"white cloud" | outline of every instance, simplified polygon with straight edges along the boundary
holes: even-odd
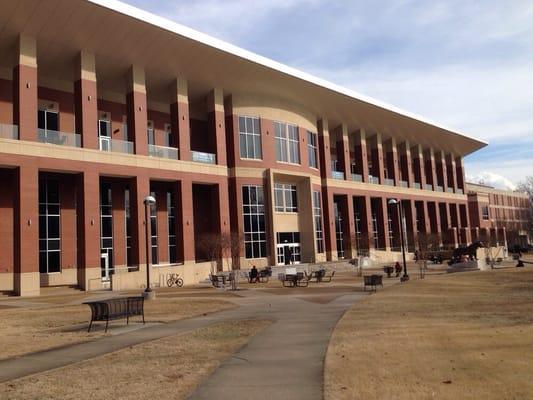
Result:
[[[468,182],[484,184],[485,185],[492,186],[498,189],[511,190],[516,190],[516,185],[508,179],[498,174],[490,172],[483,172],[472,176],[468,174],[466,177]]]

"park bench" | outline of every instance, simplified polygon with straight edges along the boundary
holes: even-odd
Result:
[[[383,287],[382,279],[382,275],[366,275],[362,278],[364,278],[364,291],[366,291],[366,286],[370,286],[373,291],[376,291],[378,285],[382,287]]]
[[[306,278],[309,282],[315,279],[316,283],[324,282],[328,283],[331,282],[335,274],[335,271],[328,275],[326,269],[322,268],[319,268],[321,269],[315,271],[311,271],[308,275],[306,271],[305,273]]]
[[[270,268],[266,268],[259,271],[258,270],[257,281],[261,283],[268,283],[269,279],[269,278],[272,274],[272,272]],[[249,271],[247,274],[249,284],[250,283],[252,283],[252,279],[251,274]]]
[[[298,272],[295,274],[288,274],[282,273],[278,274],[278,278],[282,283],[284,287],[307,287],[309,282],[305,277],[304,273],[302,272]]]
[[[211,282],[214,287],[219,288],[224,287],[226,284],[227,277],[224,275],[214,275],[210,274],[209,277],[209,278]]]
[[[122,297],[93,301],[85,302],[82,304],[87,304],[91,310],[91,319],[88,330],[90,332],[94,321],[106,321],[105,332],[107,332],[109,321],[125,318],[127,319],[127,324],[129,324],[129,318],[132,316],[142,316],[143,324],[145,323],[144,314],[144,297],[140,296],[136,296],[134,297]]]

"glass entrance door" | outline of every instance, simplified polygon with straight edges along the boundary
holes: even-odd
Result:
[[[300,241],[299,232],[277,232],[277,265],[288,265],[299,264],[301,260]]]
[[[110,279],[110,268],[109,259],[109,255],[106,251],[106,253],[101,253],[101,278],[103,282],[108,282]]]

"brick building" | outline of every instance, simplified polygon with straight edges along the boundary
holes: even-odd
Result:
[[[105,0],[0,0],[0,182],[0,290],[37,296],[42,286],[77,285],[88,290],[109,287],[116,289],[139,287],[144,283],[145,235],[143,199],[151,193],[157,201],[149,212],[150,241],[153,281],[161,283],[169,272],[179,272],[188,284],[205,278],[212,269],[201,241],[210,234],[237,232],[243,237],[240,267],[334,260],[370,253],[384,261],[398,256],[400,225],[406,231],[408,250],[414,251],[419,233],[438,235],[443,245],[453,246],[470,243],[468,198],[465,192],[463,157],[487,144],[473,138],[201,34],[127,5]],[[405,218],[400,224],[397,207],[387,204],[393,198],[401,200]]]
[[[528,194],[497,189],[486,185],[466,183],[468,200],[470,223],[472,230],[472,236],[483,241],[497,242],[501,245],[505,245],[511,248],[517,245],[524,248],[531,242],[531,216],[532,208]]]

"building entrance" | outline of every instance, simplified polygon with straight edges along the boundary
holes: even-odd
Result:
[[[300,243],[300,236],[299,232],[277,232],[277,265],[286,265],[299,264],[301,260]]]

